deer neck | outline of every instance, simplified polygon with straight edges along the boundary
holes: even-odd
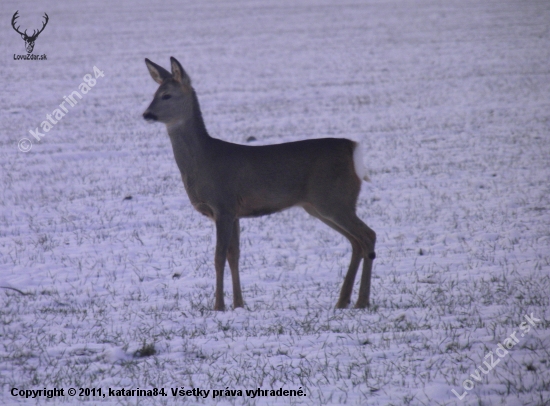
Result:
[[[167,124],[167,129],[171,142],[176,162],[185,182],[188,177],[194,177],[200,170],[201,164],[205,155],[208,150],[208,143],[211,139],[206,130],[198,104],[193,105],[193,114],[187,117],[183,116],[180,120]]]

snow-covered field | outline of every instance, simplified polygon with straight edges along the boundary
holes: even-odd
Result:
[[[409,0],[328,2],[294,0],[217,2],[87,1],[46,2],[2,0],[0,11],[1,30],[0,155],[0,404],[186,404],[513,405],[548,405],[550,397],[550,7],[548,0],[448,1]],[[241,276],[246,308],[214,313],[214,225],[192,209],[181,182],[164,125],[147,125],[141,116],[157,88],[142,61],[146,57],[168,68],[170,55],[177,57],[192,77],[210,135],[241,144],[254,135],[257,145],[320,137],[344,137],[362,141],[372,183],[363,185],[357,213],[378,235],[370,310],[334,310],[350,255],[349,242],[299,209],[241,222]],[[30,135],[81,83],[88,73],[96,83],[39,142]],[[34,54],[47,54],[47,61],[14,60],[12,54],[25,54],[24,42],[9,24],[17,9],[21,28],[39,29],[44,11],[51,20],[36,41]],[[165,389],[167,397],[110,396],[108,389]],[[12,395],[45,388],[64,388],[63,397],[31,399]],[[254,396],[245,390],[302,390],[304,396]],[[102,396],[67,396],[68,388],[102,389]],[[209,390],[208,396],[172,396],[172,388]],[[34,142],[28,153],[17,149],[22,137]],[[230,278],[226,271],[226,303],[232,303]],[[94,79],[94,66],[105,74]]]

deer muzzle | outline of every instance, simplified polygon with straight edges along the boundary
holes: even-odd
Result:
[[[150,112],[147,111],[143,113],[143,117],[147,122],[152,123],[158,121],[158,117],[154,114]]]

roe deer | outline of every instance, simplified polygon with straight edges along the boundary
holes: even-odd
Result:
[[[239,145],[211,137],[206,130],[196,94],[189,77],[177,60],[171,57],[171,73],[146,58],[145,63],[153,79],[160,85],[143,116],[149,122],[160,122],[166,125],[177,165],[190,200],[195,209],[215,222],[216,230],[215,269],[216,273],[215,310],[224,310],[223,276],[226,258],[230,268],[233,286],[233,303],[235,308],[243,306],[238,266],[240,251],[239,246],[240,218],[263,216],[295,206],[301,206],[309,213],[340,233],[349,240],[352,246],[352,256],[336,308],[346,308],[350,302],[353,285],[360,262],[364,261],[356,308],[368,308],[376,234],[356,216],[355,210],[362,180],[367,180],[359,144],[347,139],[324,138],[262,146]]]

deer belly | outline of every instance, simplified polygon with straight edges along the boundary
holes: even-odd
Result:
[[[270,199],[265,196],[258,196],[254,198],[249,196],[247,199],[239,199],[239,208],[237,211],[239,217],[257,217],[275,213],[296,205],[295,199],[278,199],[274,198]]]

